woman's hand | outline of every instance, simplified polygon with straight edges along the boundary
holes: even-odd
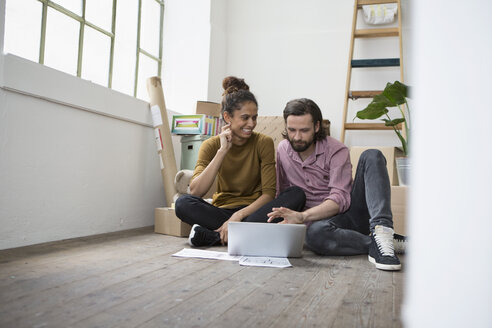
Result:
[[[301,212],[294,211],[290,209],[284,207],[280,207],[278,208],[272,208],[272,212],[271,212],[266,215],[270,218],[268,218],[267,222],[271,222],[276,218],[283,218],[284,220],[278,223],[283,224],[300,224],[304,223],[304,220],[303,213]]]
[[[221,147],[219,149],[227,151],[231,148],[232,144],[232,132],[230,128],[231,124],[229,123],[228,123],[221,128],[221,133],[219,134]]]
[[[227,244],[228,240],[228,223],[231,222],[241,222],[243,218],[243,215],[238,211],[233,214],[226,222],[224,222],[222,226],[216,230],[215,231],[219,232],[222,245],[223,245]]]
[[[221,241],[221,244],[224,245],[226,244],[228,239],[227,240],[228,234],[228,222],[230,221],[225,221],[222,226],[216,230],[215,231],[219,232]]]

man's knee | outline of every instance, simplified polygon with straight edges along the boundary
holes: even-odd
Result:
[[[328,221],[316,221],[307,228],[306,235],[306,239],[305,241],[307,246],[316,253],[322,255],[330,255],[335,254],[338,246],[337,241],[335,237],[335,231],[339,228],[332,223]]]
[[[386,159],[382,152],[380,150],[376,149],[367,149],[361,154],[360,159],[361,160],[367,162],[380,162],[385,165],[386,165]]]

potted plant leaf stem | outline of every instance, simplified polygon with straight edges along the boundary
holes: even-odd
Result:
[[[403,152],[405,156],[396,159],[397,163],[398,177],[401,185],[408,185],[408,172],[410,164],[409,158],[410,118],[410,109],[407,100],[407,96],[408,86],[396,80],[394,83],[387,83],[385,88],[381,94],[374,96],[372,102],[365,108],[356,113],[356,117],[360,119],[370,119],[372,120],[381,118],[385,125],[393,128],[401,143]],[[389,115],[389,108],[398,107],[402,117],[392,119]],[[400,131],[399,127],[402,123],[404,127],[405,134]]]

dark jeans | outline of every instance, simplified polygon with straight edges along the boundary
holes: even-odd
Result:
[[[306,237],[306,245],[316,253],[324,255],[348,255],[367,254],[371,240],[369,233],[373,231],[376,225],[381,225],[393,228],[391,205],[391,188],[384,155],[379,150],[371,149],[363,152],[359,160],[351,194],[351,206],[347,211],[332,217],[314,222],[308,226]]]
[[[229,209],[216,207],[205,201],[202,198],[190,195],[183,195],[176,200],[175,207],[175,212],[178,218],[191,225],[198,224],[209,229],[213,230],[217,229],[237,211],[246,206]],[[305,205],[305,195],[303,190],[298,187],[290,187],[279,194],[279,196],[270,202],[264,205],[256,211],[247,217],[243,219],[243,222],[266,222],[268,218],[267,214],[271,212],[273,207],[285,207],[297,211],[302,211]],[[276,219],[275,222],[283,221],[281,219]]]

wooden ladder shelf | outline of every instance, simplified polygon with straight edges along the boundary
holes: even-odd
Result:
[[[351,86],[352,70],[357,68],[378,67],[400,67],[400,82],[403,82],[402,34],[401,17],[401,5],[400,0],[355,0],[352,27],[348,66],[346,84],[344,105],[343,114],[343,121],[340,142],[345,142],[346,130],[392,130],[392,128],[384,125],[384,123],[347,123],[348,108],[350,100],[355,100],[361,98],[371,98],[383,91],[381,90],[351,90]],[[383,37],[399,37],[399,58],[356,59],[353,58],[354,48],[354,41],[358,38],[380,38]],[[359,10],[364,5],[385,4],[388,3],[397,3],[398,27],[384,28],[373,28],[357,29],[357,18]],[[402,129],[401,123],[397,128]]]

